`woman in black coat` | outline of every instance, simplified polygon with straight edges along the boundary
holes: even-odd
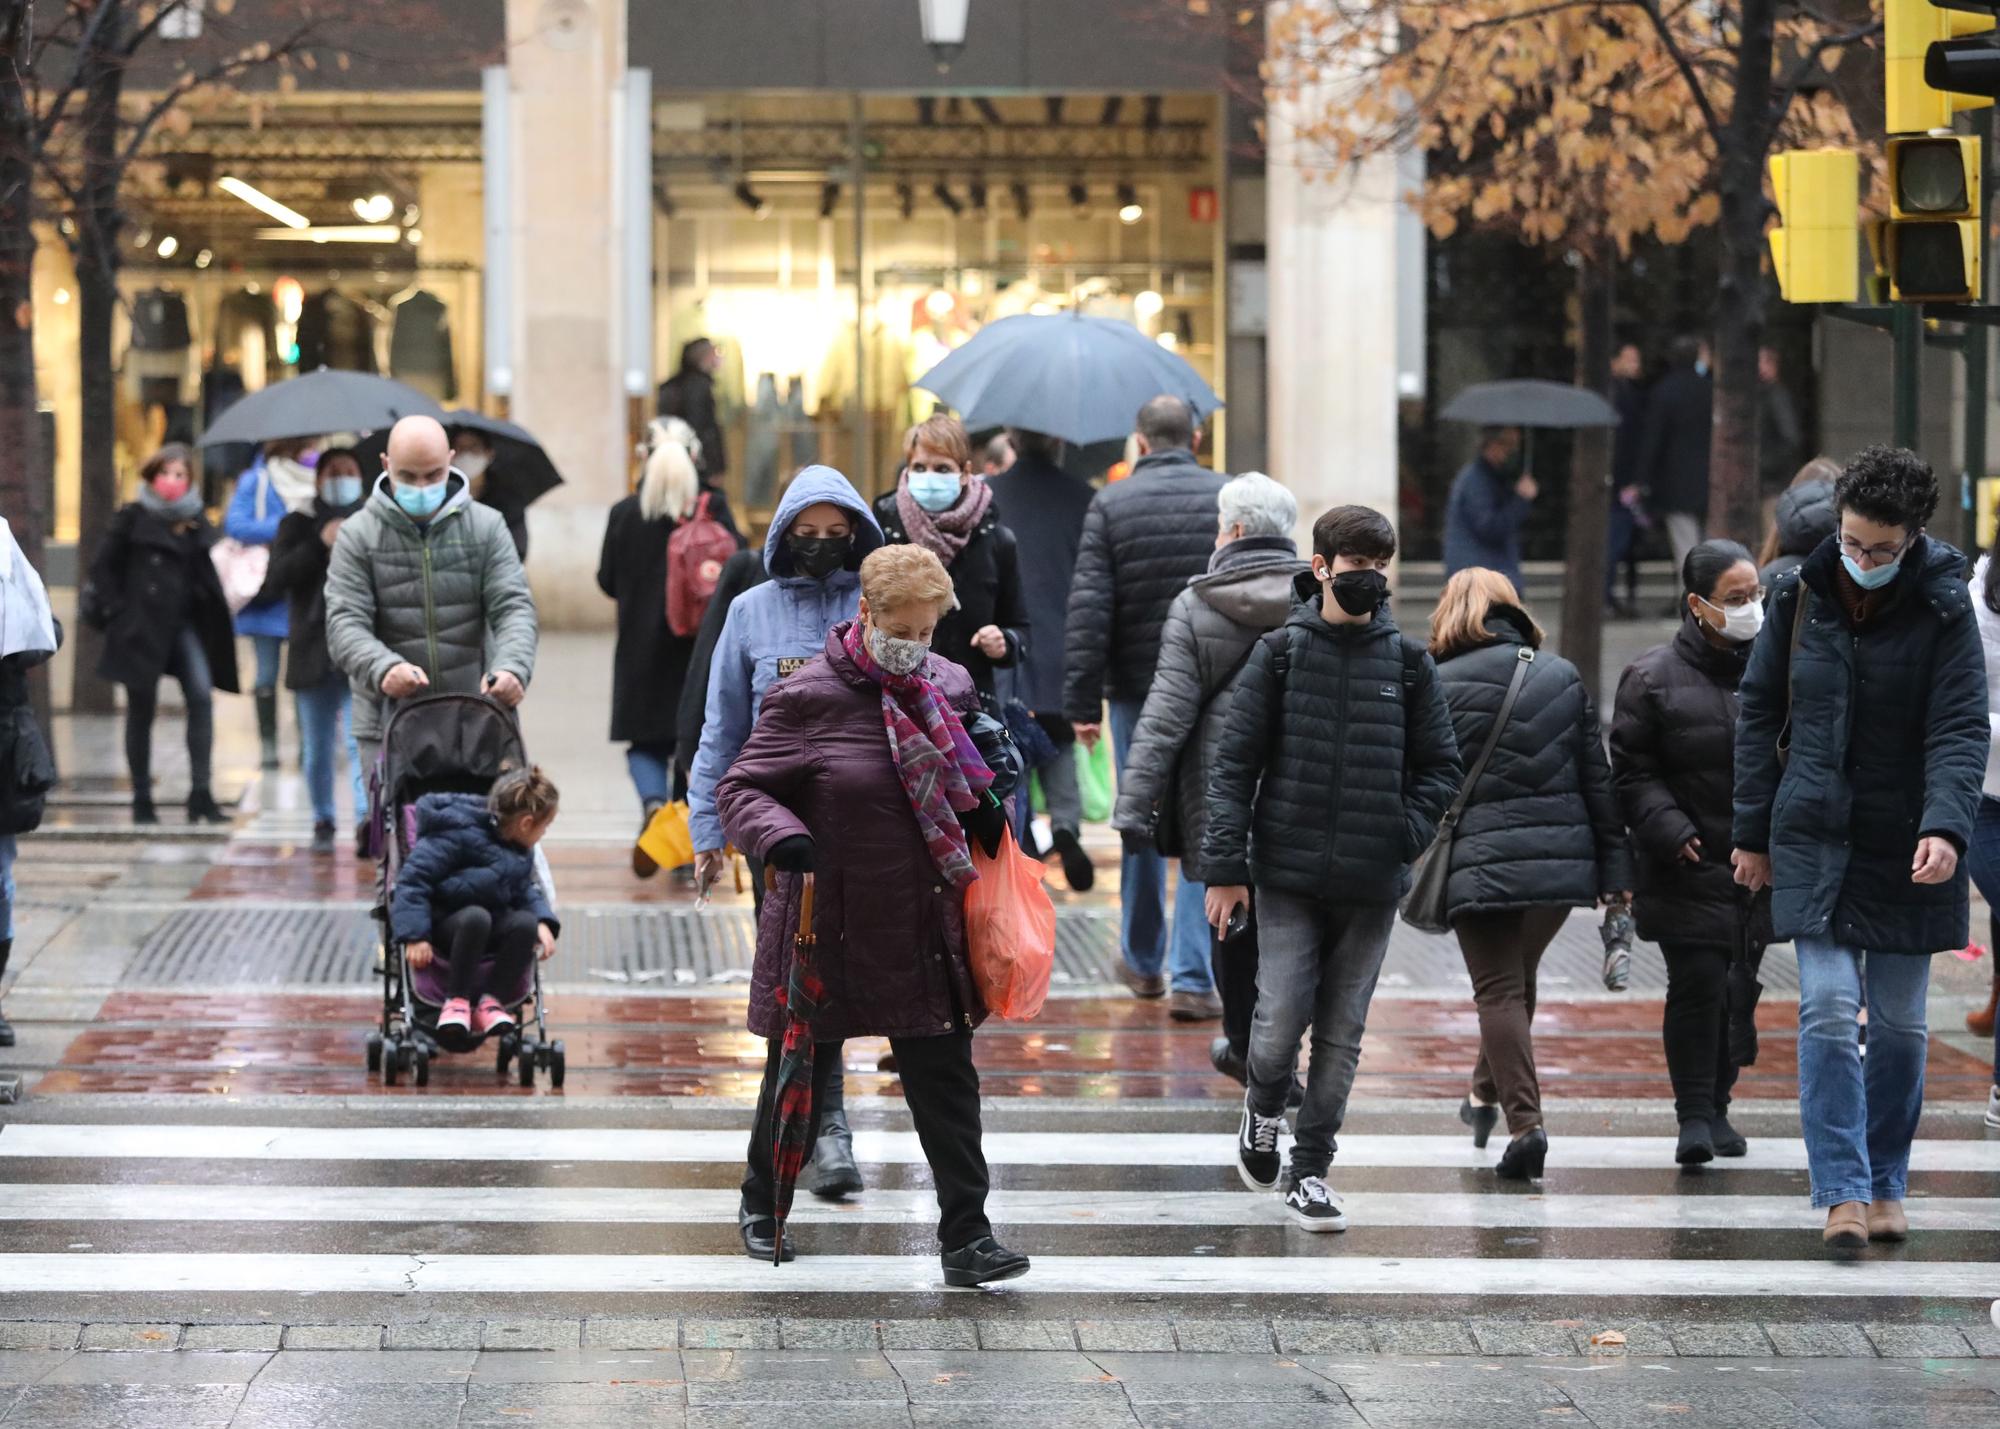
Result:
[[[1430,641],[1466,773],[1463,810],[1451,851],[1445,904],[1473,983],[1481,1030],[1481,1052],[1461,1115],[1482,1147],[1503,1109],[1512,1139],[1496,1170],[1507,1179],[1540,1177],[1547,1150],[1531,1036],[1539,961],[1573,909],[1630,892],[1631,865],[1593,701],[1573,665],[1539,651],[1543,633],[1526,613],[1511,582],[1495,571],[1474,567],[1453,575],[1433,616]],[[1522,673],[1519,693],[1485,768],[1475,779],[1473,766],[1486,747],[1517,671]]]
[[[993,670],[1014,667],[1025,657],[1030,626],[1021,588],[1017,541],[994,511],[991,487],[972,471],[970,440],[958,419],[939,414],[910,429],[905,439],[905,467],[896,490],[877,500],[873,509],[888,544],[921,544],[941,559],[952,579],[958,604],[939,621],[932,648],[969,672],[988,712],[998,714]]]
[[[675,775],[677,714],[696,636],[675,636],[667,621],[668,542],[681,521],[693,513],[703,493],[709,496],[709,515],[734,533],[735,527],[724,495],[703,489],[697,473],[699,446],[687,425],[675,417],[653,421],[639,490],[613,506],[609,515],[597,576],[600,589],[618,604],[610,738],[628,744],[628,771],[643,805],[641,832],[659,807],[684,792],[685,780]],[[634,848],[634,871],[648,876],[656,869]]]
[[[106,635],[97,675],[127,687],[126,752],[132,785],[134,823],[158,823],[151,787],[151,735],[159,678],[170,674],[180,682],[186,706],[191,786],[186,808],[190,823],[227,822],[212,793],[213,691],[239,692],[233,622],[209,550],[218,538],[192,482],[192,458],[185,447],[169,444],[145,463],[138,499],[116,512],[92,565],[82,603],[84,619]]]
[[[1636,854],[1635,918],[1639,934],[1661,945],[1669,977],[1662,1034],[1680,1128],[1676,1159],[1683,1166],[1747,1154],[1747,1140],[1725,1119],[1732,1086],[1755,1041],[1732,1047],[1731,1023],[1747,1025],[1755,1004],[1756,972],[1771,936],[1769,896],[1737,886],[1728,860],[1739,687],[1764,616],[1763,593],[1750,551],[1730,540],[1710,540],[1692,549],[1683,563],[1685,617],[1673,641],[1645,653],[1623,673],[1617,694],[1610,742],[1614,782]]]

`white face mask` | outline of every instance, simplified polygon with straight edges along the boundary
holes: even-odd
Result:
[[[912,674],[922,666],[930,651],[929,645],[924,642],[893,637],[871,625],[868,630],[869,649],[877,664],[889,675],[900,677]]]
[[[1724,622],[1719,631],[1726,639],[1738,643],[1746,643],[1755,639],[1765,623],[1765,609],[1761,602],[1753,601],[1739,607],[1721,607],[1701,597],[1696,597],[1708,608],[1721,614]]]
[[[476,480],[487,471],[491,459],[486,453],[467,453],[457,458],[456,467],[469,480]]]

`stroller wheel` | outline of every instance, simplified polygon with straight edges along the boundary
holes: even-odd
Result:
[[[532,1088],[535,1080],[535,1054],[525,1049],[518,1054],[518,1084],[524,1088]]]
[[[551,1045],[549,1053],[550,1088],[560,1088],[564,1085],[566,1066],[565,1048],[562,1041],[558,1040]]]
[[[496,1062],[496,1073],[504,1076],[515,1053],[517,1045],[516,1040],[511,1034],[504,1034],[496,1040],[497,1051]]]
[[[380,1032],[368,1034],[366,1045],[366,1066],[369,1073],[377,1073],[381,1068],[383,1057],[383,1039]]]
[[[398,1082],[401,1064],[401,1046],[394,1038],[384,1043],[381,1068],[382,1081],[385,1086],[394,1086]]]
[[[416,1086],[423,1087],[429,1085],[430,1076],[431,1058],[420,1050],[416,1053],[414,1067],[414,1081]]]

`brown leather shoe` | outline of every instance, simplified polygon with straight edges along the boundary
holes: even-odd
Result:
[[[1117,969],[1117,976],[1140,999],[1157,999],[1166,995],[1168,988],[1167,979],[1161,974],[1147,975],[1139,974],[1121,961]]]
[[[1173,991],[1169,1000],[1169,1014],[1171,1019],[1178,1022],[1198,1022],[1219,1020],[1223,1012],[1221,1001],[1214,992]]]
[[[1894,1201],[1875,1201],[1868,1207],[1867,1224],[1870,1240],[1879,1242],[1900,1243],[1908,1239],[1908,1222],[1902,1203]]]
[[[1822,1239],[1828,1247],[1844,1249],[1857,1249],[1867,1246],[1869,1237],[1868,1204],[1856,1201],[1838,1204],[1828,1209],[1827,1220]]]

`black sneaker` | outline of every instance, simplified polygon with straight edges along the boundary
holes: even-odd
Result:
[[[1076,830],[1059,829],[1053,832],[1052,843],[1054,851],[1059,855],[1065,879],[1071,889],[1076,892],[1087,892],[1093,887],[1095,874],[1093,863],[1082,847]]]
[[[1716,1157],[1737,1158],[1747,1155],[1748,1139],[1733,1127],[1723,1115],[1718,1115],[1709,1124],[1712,1144]]]
[[[945,1285],[955,1288],[969,1288],[1020,1277],[1030,1270],[1029,1258],[1002,1247],[989,1235],[956,1250],[941,1253],[941,1264]]]
[[[336,827],[330,820],[314,824],[311,843],[311,852],[315,855],[331,855],[335,852],[336,842]]]
[[[1265,1117],[1253,1112],[1246,1093],[1239,1130],[1236,1155],[1239,1175],[1246,1187],[1255,1191],[1269,1191],[1275,1189],[1279,1181],[1281,1161],[1278,1151],[1278,1138],[1283,1129],[1283,1116]]]
[[[1676,1162],[1684,1167],[1704,1164],[1714,1160],[1716,1150],[1709,1122],[1699,1118],[1681,1122],[1675,1155]]]
[[[1295,1179],[1284,1195],[1284,1204],[1289,1217],[1303,1229],[1313,1232],[1340,1232],[1346,1229],[1346,1221],[1339,1201],[1319,1176]]]

